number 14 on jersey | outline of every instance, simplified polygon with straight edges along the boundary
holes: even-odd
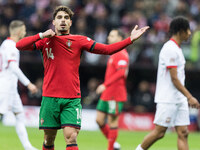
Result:
[[[50,57],[53,61],[54,57],[54,56],[52,52],[52,48],[46,48],[45,51],[46,49],[48,60]]]

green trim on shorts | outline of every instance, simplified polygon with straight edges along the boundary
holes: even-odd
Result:
[[[109,114],[117,115],[121,113],[123,108],[124,102],[118,102],[114,100],[106,101],[105,101],[101,99],[99,99],[96,109],[98,110],[106,113]]]
[[[81,100],[80,98],[75,98],[67,99],[63,98],[45,97],[43,96],[40,110],[39,121],[39,129],[58,129],[62,128],[66,126],[69,126],[80,129],[81,125],[81,115],[82,111]]]

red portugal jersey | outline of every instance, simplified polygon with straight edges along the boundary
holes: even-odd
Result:
[[[88,38],[83,36],[73,35],[65,35],[61,36],[55,36],[51,38],[47,38],[40,40],[39,41],[35,43],[36,49],[40,49],[42,51],[44,67],[44,75],[43,92],[43,96],[51,97],[68,98],[80,98],[81,96],[80,90],[79,69],[81,54],[83,49],[88,50],[92,47],[94,41]]]
[[[84,50],[88,51],[92,53],[110,55],[115,53],[121,50],[132,43],[130,37],[122,41],[108,45],[104,44],[98,43],[85,36],[78,35],[74,35],[68,34],[70,35],[55,36],[48,38],[40,39],[39,33],[37,35],[26,37],[17,42],[16,47],[20,50],[32,50],[34,49],[41,50],[43,57],[44,71],[43,92],[43,96],[49,97],[68,98],[81,98],[80,88],[79,71],[80,59],[82,51]]]
[[[112,55],[110,57],[108,61],[107,66],[105,77],[104,85],[106,86],[106,90],[102,93],[101,98],[102,100],[109,101],[109,100],[122,101],[122,102],[127,100],[127,99],[126,80],[128,72],[129,61],[129,57],[127,52],[126,49],[123,50]]]

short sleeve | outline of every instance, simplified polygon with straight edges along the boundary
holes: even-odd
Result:
[[[92,52],[95,46],[96,42],[90,38],[85,36],[81,36],[79,40],[79,43],[81,47],[81,50],[85,50],[91,52]]]
[[[116,69],[120,69],[127,68],[128,67],[128,63],[127,60],[123,59],[121,59],[117,61],[115,65],[116,67]]]
[[[8,62],[12,61],[16,61],[17,59],[17,53],[13,51],[11,51],[7,53],[7,56]]]
[[[178,64],[177,61],[177,57],[178,59],[177,53],[172,49],[166,49],[166,50],[163,57],[164,58],[164,62],[165,62],[167,68],[176,68]]]
[[[124,69],[128,67],[129,64],[128,59],[128,58],[123,55],[116,54],[114,60],[115,68],[118,69],[123,69],[124,67]]]
[[[18,51],[14,44],[11,43],[9,46],[8,43],[5,47],[6,56],[8,61],[8,62],[13,61],[17,61],[18,57]]]

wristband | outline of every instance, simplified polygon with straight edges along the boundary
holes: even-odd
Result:
[[[43,37],[43,33],[40,32],[39,35],[41,39],[45,38]]]

